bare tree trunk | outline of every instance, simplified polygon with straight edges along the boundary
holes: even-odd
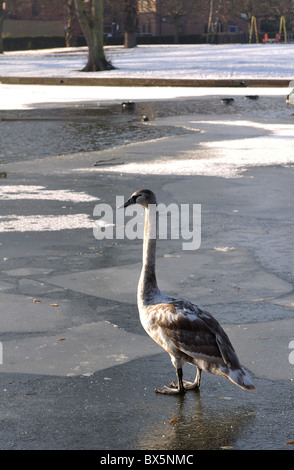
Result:
[[[65,33],[65,39],[66,47],[73,47],[78,45],[78,25],[79,23],[76,11],[75,6],[74,0],[66,0],[66,13],[67,25]]]
[[[3,0],[0,0],[0,54],[3,53],[3,40],[2,36],[3,26],[4,15],[3,2],[4,4]]]
[[[86,12],[83,0],[74,0],[77,13],[84,36],[88,46],[88,62],[82,71],[102,71],[108,69],[115,68],[106,59],[104,53],[104,46],[103,35],[104,31],[103,12],[103,0],[92,0],[90,3],[90,10]]]
[[[136,37],[136,33],[130,32],[125,32],[124,39],[124,47],[127,48],[132,48],[136,47],[137,43]]]
[[[174,19],[174,43],[177,44],[179,43],[179,23],[180,19],[177,15]]]
[[[209,15],[208,21],[207,34],[207,42],[209,42],[210,34],[213,33],[213,25],[212,21],[213,9],[213,0],[210,0]]]
[[[124,34],[124,48],[132,48],[136,46],[136,41],[137,19],[137,0],[124,0],[123,22]]]

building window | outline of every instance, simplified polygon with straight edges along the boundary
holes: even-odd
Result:
[[[141,0],[141,11],[146,11],[147,9],[147,0]]]

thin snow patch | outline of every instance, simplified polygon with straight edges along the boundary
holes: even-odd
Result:
[[[16,215],[0,216],[0,232],[26,232],[31,231],[35,232],[52,231],[68,230],[85,228],[89,228],[93,229],[94,223],[86,214],[74,214],[72,215],[61,215],[57,216],[49,215],[38,215],[22,216]]]
[[[8,200],[31,199],[36,199],[62,201],[66,201],[78,203],[79,202],[89,202],[98,200],[99,198],[91,196],[83,192],[77,192],[69,190],[49,190],[42,186],[28,185],[8,185],[0,187],[0,200]]]

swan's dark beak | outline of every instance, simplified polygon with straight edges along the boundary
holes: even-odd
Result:
[[[126,208],[127,206],[132,205],[136,203],[136,199],[135,196],[131,196],[128,200],[125,201],[122,207]]]
[[[126,200],[123,204],[118,207],[118,209],[125,208],[130,205],[132,205],[136,203],[136,198],[135,196],[131,196],[128,200]]]

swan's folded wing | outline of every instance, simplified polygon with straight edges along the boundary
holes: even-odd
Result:
[[[161,327],[177,349],[190,356],[197,357],[210,361],[221,360],[226,364],[238,367],[240,364],[233,347],[227,335],[214,317],[207,312],[188,302],[183,301],[182,305],[179,302],[169,305],[171,315],[167,317],[165,314],[157,325]]]
[[[221,326],[217,321],[209,312],[202,310],[199,311],[199,316],[211,330],[215,335],[216,341],[218,345],[221,354],[224,361],[227,365],[231,365],[236,368],[240,367],[239,361],[232,344],[228,336],[225,332]]]

